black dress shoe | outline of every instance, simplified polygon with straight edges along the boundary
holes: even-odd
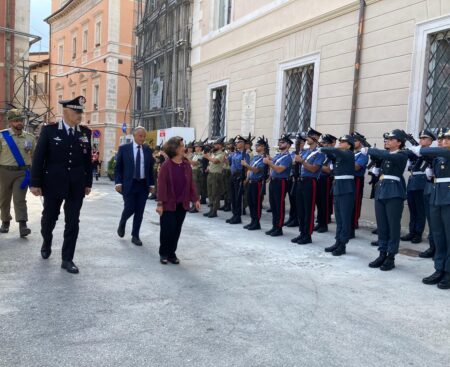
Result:
[[[232,217],[226,220],[226,223],[230,223],[231,221],[235,219],[235,218],[234,214]]]
[[[288,223],[287,222],[285,226],[289,228],[291,228],[298,227],[299,225],[297,221],[292,221]]]
[[[321,226],[318,224],[316,224],[313,229],[313,231],[317,231]]]
[[[41,255],[43,259],[48,259],[50,256],[52,252],[51,250],[51,246],[43,245],[42,244],[41,251]]]
[[[211,213],[211,211],[207,212],[203,214],[204,217],[208,217]]]
[[[142,246],[143,244],[141,240],[137,237],[134,237],[133,235],[132,240],[131,242],[137,246]]]
[[[125,224],[120,223],[117,230],[117,233],[120,238],[123,238],[125,234]]]
[[[217,213],[213,212],[210,212],[207,217],[209,218],[213,218],[218,217]]]
[[[230,220],[229,224],[241,224],[242,222],[241,218],[240,216],[236,216],[236,217],[233,218],[235,219]]]
[[[437,284],[438,288],[443,289],[450,289],[450,272],[445,272],[445,274],[441,281]]]
[[[414,238],[414,234],[412,233],[407,233],[409,234],[400,237],[401,241],[410,241]]]
[[[327,252],[332,252],[338,248],[339,246],[339,242],[337,241],[336,240],[335,244],[334,244],[331,246],[325,248],[324,251]]]
[[[25,221],[21,221],[20,223],[19,221],[19,233],[21,238],[24,238],[30,234],[31,234],[31,230],[27,227],[27,225]]]
[[[421,258],[430,258],[434,257],[435,252],[435,248],[430,246],[431,247],[422,252],[420,252],[418,256]]]
[[[272,232],[276,230],[276,227],[272,227],[270,230],[265,232],[266,235],[271,235]]]
[[[386,259],[387,255],[387,253],[385,252],[380,252],[380,254],[375,260],[370,263],[369,262],[369,267],[373,268],[377,268],[381,267]]]
[[[414,244],[418,244],[422,242],[422,236],[420,235],[414,235],[414,236],[411,240],[412,243]]]
[[[164,265],[167,265],[168,263],[168,259],[165,257],[160,257],[160,263]]]
[[[292,239],[291,240],[292,243],[298,243],[298,241],[303,237],[300,235]]]
[[[431,285],[435,285],[439,283],[443,278],[445,274],[445,272],[436,270],[433,274],[429,276],[422,279],[422,281],[424,284]]]
[[[261,228],[261,226],[259,222],[255,222],[255,223],[247,228],[247,229],[251,231],[256,230],[260,230]]]
[[[0,229],[0,233],[8,233],[9,231],[10,224],[9,220],[8,222],[3,221],[1,226]]]
[[[385,261],[383,263],[380,267],[380,270],[385,271],[389,271],[395,268],[395,255],[389,254],[388,254]]]
[[[378,241],[372,241],[371,244],[371,246],[377,246],[378,248],[379,244]]]
[[[378,229],[376,228],[370,232],[373,234],[378,234]]]
[[[319,233],[324,233],[328,232],[328,226],[326,225],[322,225],[324,226],[319,226],[319,227],[316,231]]]
[[[230,212],[231,210],[231,206],[230,205],[226,205],[224,209],[222,210],[225,212]]]
[[[300,245],[304,245],[312,243],[312,239],[311,236],[303,236],[297,243]]]
[[[282,236],[283,234],[282,228],[277,227],[274,231],[273,230],[271,234],[270,235],[271,237],[275,237]]]
[[[338,247],[332,251],[332,255],[335,256],[340,256],[346,254],[346,245],[341,243],[339,243]]]
[[[248,229],[254,222],[253,221],[248,224],[243,226],[244,229]]]
[[[62,268],[66,270],[70,273],[75,274],[79,273],[79,269],[77,267],[73,262],[74,261],[65,261],[63,260],[61,265],[61,269]]]
[[[180,262],[178,258],[176,257],[172,257],[174,258],[167,258],[167,261],[175,265],[178,265]]]

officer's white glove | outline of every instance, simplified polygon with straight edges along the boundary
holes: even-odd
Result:
[[[361,148],[360,152],[364,155],[367,155],[368,153],[368,148],[366,147],[362,147],[364,148]]]
[[[380,168],[376,167],[372,167],[369,171],[370,172],[374,175],[377,176],[379,176],[380,172]]]
[[[320,153],[322,152],[322,151],[321,147],[320,147],[316,150]]]
[[[425,172],[428,179],[431,179],[433,176],[433,169],[428,167],[429,168],[426,168]]]
[[[408,149],[415,154],[415,155],[419,157],[421,156],[420,151],[421,147],[419,146],[413,146]]]
[[[334,166],[332,162],[329,164],[330,171],[331,170],[335,169],[334,168]]]

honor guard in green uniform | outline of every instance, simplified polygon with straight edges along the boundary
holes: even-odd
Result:
[[[434,259],[435,272],[431,275],[423,279],[423,283],[431,285],[437,284],[438,288],[445,289],[450,289],[450,130],[445,130],[442,147],[433,147],[425,148],[415,147],[411,149],[420,156],[433,158],[433,170],[434,174],[433,189],[430,198],[430,218],[431,230],[436,249]]]
[[[203,147],[204,145],[202,141],[195,141],[194,144],[194,152],[192,158],[190,162],[192,167],[193,177],[194,182],[198,195],[203,199],[205,199],[206,195],[203,191],[203,180],[204,178],[202,165],[203,155]],[[190,212],[197,212],[194,206],[194,209]]]
[[[234,154],[235,148],[235,138],[230,138],[226,145],[224,161],[223,173],[224,199],[224,205],[218,210],[222,210],[225,212],[231,212],[231,169],[229,161],[229,157]]]
[[[318,149],[333,161],[333,172],[334,176],[333,191],[334,208],[336,221],[336,240],[335,244],[325,249],[326,252],[331,252],[335,256],[340,256],[346,253],[346,245],[350,240],[352,232],[352,221],[354,204],[355,186],[354,173],[355,175],[355,157],[353,152],[354,146],[354,138],[350,135],[345,135],[339,139],[339,148],[329,147],[325,147]]]
[[[392,270],[395,266],[395,256],[398,252],[400,239],[401,221],[406,195],[406,184],[403,176],[406,166],[408,158],[407,153],[403,150],[406,139],[406,132],[395,128],[387,137],[386,145],[388,150],[384,150],[373,148],[362,148],[361,152],[376,158],[383,160],[380,171],[381,175],[375,193],[375,210],[378,232],[379,257],[368,265],[372,268],[379,268],[384,271]]]
[[[212,218],[217,217],[217,212],[220,206],[220,200],[223,193],[223,170],[224,160],[225,154],[223,150],[225,136],[214,141],[212,151],[208,153],[204,153],[204,158],[209,161],[208,170],[207,184],[208,190],[208,196],[210,203],[210,211],[204,214],[205,217]]]
[[[30,175],[30,169],[32,158],[36,143],[33,135],[23,131],[25,116],[18,109],[8,111],[7,116],[10,128],[0,132],[0,202],[1,222],[0,233],[7,233],[10,227],[11,215],[11,198],[13,201],[16,221],[19,223],[19,231],[20,237],[25,237],[32,232],[27,226],[28,217],[26,199]]]

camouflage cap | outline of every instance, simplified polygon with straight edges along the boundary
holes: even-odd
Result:
[[[23,113],[23,112],[17,109],[12,109],[7,112],[7,119],[8,121],[12,121],[25,120],[26,116]]]

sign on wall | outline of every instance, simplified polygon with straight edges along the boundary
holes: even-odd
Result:
[[[163,86],[163,82],[160,77],[158,77],[153,80],[151,91],[150,100],[150,109],[159,108],[163,107],[162,106]]]
[[[255,124],[256,98],[257,94],[255,89],[243,91],[242,103],[241,126],[241,134],[245,136],[250,132],[254,136]]]

